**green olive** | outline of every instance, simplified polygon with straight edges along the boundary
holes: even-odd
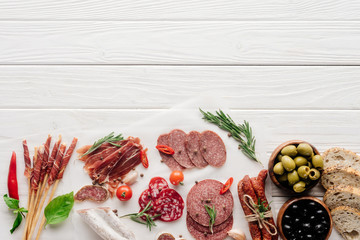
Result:
[[[281,153],[282,155],[286,155],[291,157],[295,157],[297,154],[297,150],[295,146],[293,145],[289,145],[285,147],[281,150]]]
[[[313,156],[315,155],[313,151],[312,153],[308,158],[309,161],[311,161]]]
[[[323,159],[322,156],[318,155],[314,155],[316,156],[313,156],[312,160],[312,164],[315,168],[319,169],[323,169],[324,165]]]
[[[276,164],[275,165],[273,169],[273,172],[278,175],[280,175],[284,174],[284,170],[285,171],[283,166],[281,162],[279,162]]]
[[[299,154],[306,157],[310,157],[312,155],[313,151],[312,147],[309,144],[305,143],[301,143],[297,146],[297,150]]]
[[[287,156],[283,156],[282,158],[282,162],[281,160],[283,166],[285,169],[285,170],[289,172],[295,169],[296,165],[294,161],[291,157]]]
[[[287,180],[287,174],[286,173],[282,175],[277,178],[279,182],[286,182]]]
[[[307,165],[308,162],[307,159],[301,156],[296,156],[298,157],[294,158],[295,163],[297,167],[298,167],[302,166]]]
[[[288,181],[291,186],[298,182],[299,182],[300,179],[299,178],[298,174],[296,170],[293,171],[289,173],[288,173],[287,177]]]
[[[307,166],[300,166],[297,170],[299,177],[303,179],[307,179],[309,175],[310,171],[310,168]]]
[[[320,178],[320,173],[317,169],[313,168],[311,170],[310,168],[309,177],[311,180],[316,180]]]
[[[297,193],[303,192],[306,188],[306,183],[302,181],[301,181],[297,182],[297,183],[293,185],[293,190]]]
[[[306,178],[308,179],[303,179],[304,183],[305,181],[306,186],[310,185],[312,182],[310,178]]]
[[[309,161],[308,160],[307,166],[310,168],[312,168],[312,163]]]
[[[278,154],[277,156],[277,160],[280,162],[282,157],[284,156],[282,154]]]

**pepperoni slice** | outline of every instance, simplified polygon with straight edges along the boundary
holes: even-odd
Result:
[[[173,189],[166,189],[160,192],[158,199],[154,202],[154,209],[157,214],[161,214],[160,219],[161,220],[165,222],[169,222],[174,221],[178,219],[182,216],[184,207],[185,205],[183,200],[181,196],[178,192]]]
[[[162,190],[170,188],[169,187],[167,182],[164,178],[160,177],[155,177],[150,180],[149,187],[150,194],[152,198],[152,199],[156,200],[157,199],[159,194],[160,194]]]
[[[153,202],[151,204],[152,208],[145,213],[149,214],[151,216],[155,216],[156,214],[153,204],[154,204],[154,200],[151,196],[150,191],[151,190],[147,189],[140,195],[139,202],[138,200],[140,207],[139,213],[140,212],[146,207],[150,200],[151,201]],[[143,218],[144,220],[146,219],[144,218]]]

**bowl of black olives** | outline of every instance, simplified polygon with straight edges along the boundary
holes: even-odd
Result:
[[[295,240],[299,239],[306,240],[326,240],[330,237],[332,229],[332,220],[330,211],[322,201],[314,197],[308,196],[304,196],[299,198],[293,198],[284,203],[282,207],[280,208],[277,219],[277,224],[280,236],[285,240]]]
[[[291,140],[279,145],[273,152],[270,158],[268,168],[270,177],[274,184],[285,190],[295,194],[300,194],[314,187],[319,182],[322,172],[324,163],[322,157],[314,146],[307,142],[300,140]]]

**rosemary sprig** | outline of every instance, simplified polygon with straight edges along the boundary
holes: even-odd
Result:
[[[256,141],[254,136],[252,134],[252,130],[248,122],[246,121],[242,124],[236,124],[233,120],[229,115],[224,113],[222,110],[216,111],[216,115],[209,112],[206,112],[201,109],[199,109],[203,115],[203,119],[218,126],[220,128],[224,130],[229,132],[229,136],[233,137],[237,141],[239,142],[239,147],[245,156],[261,164],[260,160],[257,159],[255,149],[255,145]]]
[[[118,147],[122,147],[114,142],[120,141],[124,139],[122,136],[122,134],[120,134],[116,136],[114,136],[114,132],[113,132],[108,135],[94,142],[94,144],[90,147],[88,151],[81,156],[85,156],[93,152],[97,149],[104,143],[106,143],[106,142]]]
[[[216,216],[217,214],[217,210],[216,212],[214,204],[212,208],[208,207],[210,206],[204,205],[205,208],[210,218],[209,221],[209,228],[211,233],[213,234],[213,228],[215,221]]]
[[[266,208],[264,205],[265,202],[266,204],[266,201],[262,201],[262,203],[259,197],[258,199],[258,204],[256,205],[256,209],[259,214],[260,218],[264,219],[266,217],[264,216],[265,212],[266,212],[270,210],[270,207],[271,201]]]
[[[149,229],[151,232],[151,228],[156,226],[154,219],[161,215],[162,214],[158,214],[154,216],[153,217],[146,213],[144,212],[146,212],[152,208],[153,206],[151,205],[152,201],[149,201],[145,208],[140,212],[138,213],[134,213],[121,216],[120,218],[127,217],[128,217],[132,220],[138,223],[146,225]],[[145,221],[141,218],[144,217],[145,217]]]

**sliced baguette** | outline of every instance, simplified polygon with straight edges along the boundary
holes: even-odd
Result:
[[[360,240],[360,211],[356,209],[349,207],[344,206],[340,206],[332,210],[331,213],[334,225],[337,230],[346,240]]]
[[[327,190],[323,198],[326,205],[331,209],[333,209],[340,206],[346,206],[354,208],[360,210],[360,189],[349,186],[340,186],[338,187],[334,187]]]
[[[343,185],[349,185],[358,188],[360,188],[360,171],[356,171],[356,170],[352,168],[348,168],[337,165],[335,165],[324,170],[322,175],[321,182],[324,188],[326,189]]]
[[[324,160],[324,167],[325,171],[328,168],[335,166],[339,166],[346,167],[346,168],[351,167],[356,170],[360,172],[360,156],[359,156],[353,152],[342,148],[335,147],[335,148],[328,149],[328,150],[324,152],[323,156]]]

